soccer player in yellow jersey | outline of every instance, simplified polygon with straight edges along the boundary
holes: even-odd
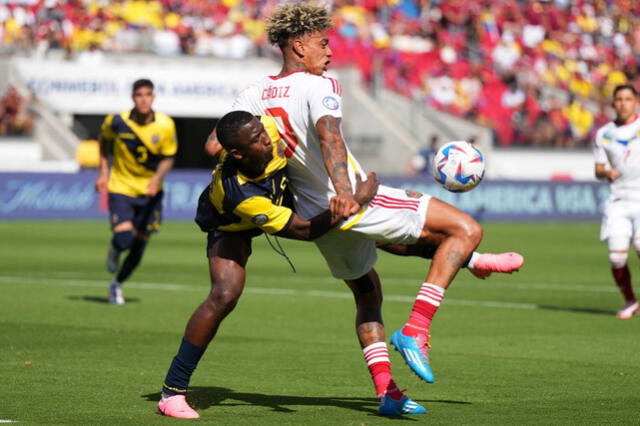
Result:
[[[154,99],[153,84],[150,80],[141,79],[134,82],[132,92],[134,108],[118,114],[107,115],[102,127],[100,141],[100,156],[99,175],[96,181],[96,189],[100,192],[108,192],[110,219],[113,235],[107,257],[107,271],[117,274],[109,286],[109,302],[120,306],[125,302],[120,285],[128,278],[139,263],[150,235],[160,229],[163,193],[162,189],[163,179],[173,166],[177,147],[177,140],[174,122],[168,115],[157,112],[152,109]],[[125,251],[129,252],[123,263],[119,265],[120,254]],[[112,164],[109,168],[109,156],[112,156]]]
[[[251,238],[263,232],[297,240],[312,240],[324,234],[343,219],[338,215],[332,215],[328,209],[305,221],[284,204],[288,182],[285,175],[286,158],[284,152],[284,145],[279,136],[274,118],[266,116],[255,117],[246,111],[234,111],[222,117],[217,126],[217,134],[224,151],[214,172],[211,184],[200,198],[196,220],[203,230],[208,232],[207,251],[211,281],[211,290],[206,299],[195,311],[188,322],[182,342],[166,376],[157,411],[167,416],[179,418],[196,418],[200,416],[187,404],[185,396],[190,378],[207,346],[214,336],[221,322],[234,308],[243,290],[245,281],[245,266],[251,253]],[[358,204],[364,205],[375,195],[379,182],[371,172],[365,182],[357,180],[354,198]]]

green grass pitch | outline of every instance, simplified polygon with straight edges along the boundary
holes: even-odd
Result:
[[[354,306],[344,284],[329,277],[328,269],[312,244],[281,240],[299,271],[295,274],[261,237],[255,241],[245,292],[236,310],[227,318],[194,375],[189,398],[202,415],[198,422],[222,425],[387,425],[393,422],[441,424],[640,424],[640,318],[622,321],[612,315],[623,303],[609,275],[606,246],[598,241],[597,223],[560,224],[486,224],[481,251],[517,250],[526,256],[525,268],[517,274],[478,280],[462,270],[448,291],[432,327],[432,365],[437,383],[427,385],[411,374],[396,352],[391,353],[394,375],[401,388],[409,388],[408,395],[428,407],[426,416],[383,418],[376,416],[377,401],[354,331]],[[105,303],[109,276],[103,267],[109,234],[106,222],[0,222],[0,421],[14,420],[20,424],[170,424],[180,422],[154,414],[160,387],[189,315],[207,293],[209,287],[203,236],[192,223],[170,222],[152,239],[143,262],[125,288],[126,305],[118,308]],[[403,325],[427,268],[424,261],[381,254],[378,266],[386,297],[384,311],[388,334]],[[637,260],[631,259],[632,275],[639,276]]]

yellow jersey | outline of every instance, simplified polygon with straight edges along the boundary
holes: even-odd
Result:
[[[146,194],[149,182],[162,158],[174,156],[177,150],[177,140],[174,122],[168,115],[154,111],[152,121],[146,124],[139,124],[131,119],[132,111],[126,111],[119,114],[108,115],[103,122],[101,130],[102,140],[113,143],[113,159],[108,186],[109,192],[135,197]]]
[[[273,146],[273,158],[259,177],[249,178],[238,169],[235,162],[224,150],[221,154],[220,160],[213,173],[211,183],[203,195],[207,197],[207,203],[199,203],[197,223],[199,218],[209,218],[208,226],[200,226],[204,230],[211,231],[216,230],[230,232],[235,232],[253,230],[260,230],[270,234],[276,233],[284,229],[290,222],[294,212],[283,204],[287,196],[287,180],[285,175],[286,159],[284,151],[285,146],[278,133],[275,120],[268,116],[259,116],[260,120],[269,136]]]

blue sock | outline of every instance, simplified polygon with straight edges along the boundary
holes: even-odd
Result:
[[[183,337],[179,350],[176,356],[174,357],[164,382],[163,389],[164,393],[169,395],[186,394],[191,376],[206,348],[194,345],[188,341]]]
[[[146,246],[146,241],[137,238],[133,240],[133,241],[128,254],[119,270],[116,278],[118,282],[122,283],[130,276],[133,271],[139,264]]]

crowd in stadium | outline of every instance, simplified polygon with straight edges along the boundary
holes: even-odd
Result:
[[[335,0],[331,3],[335,25],[331,43],[334,54],[334,66],[356,65],[372,88],[382,85],[426,104],[494,128],[496,144],[502,146],[533,145],[543,147],[588,146],[595,130],[609,120],[607,112],[613,87],[622,83],[640,84],[640,2],[629,0],[351,0]],[[265,40],[263,19],[279,2],[272,0],[116,0],[54,0],[24,1],[0,4],[0,39],[4,47],[29,49],[42,54],[53,48],[65,49],[71,57],[90,63],[99,61],[101,52],[152,52],[163,55],[209,55],[228,58],[241,58],[271,51]]]

